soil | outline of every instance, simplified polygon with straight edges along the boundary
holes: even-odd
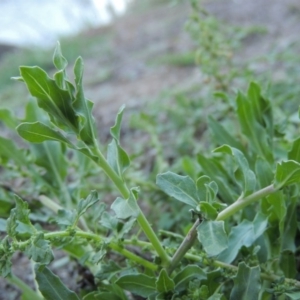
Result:
[[[188,34],[184,29],[184,25],[190,13],[190,8],[187,2],[173,6],[165,4],[150,8],[146,11],[130,13],[115,21],[113,25],[105,28],[101,28],[85,33],[93,35],[97,40],[105,31],[113,32],[111,52],[108,63],[104,57],[84,57],[85,63],[85,80],[87,88],[87,96],[95,102],[95,114],[101,128],[108,128],[113,124],[116,113],[122,104],[126,104],[129,114],[142,109],[150,101],[157,98],[166,90],[178,89],[198,80],[201,76],[201,70],[194,66],[180,66],[155,63],[159,57],[172,53],[184,53],[194,48]],[[211,0],[205,2],[205,7],[209,12],[228,23],[242,26],[261,25],[267,29],[267,33],[263,35],[254,35],[244,40],[243,47],[237,55],[240,60],[256,57],[267,53],[275,47],[286,47],[299,40],[300,24],[300,2],[296,0],[259,0],[253,1],[233,0]],[[76,262],[69,262],[57,271],[69,287],[75,290],[78,288],[77,281],[81,279]],[[15,255],[13,260],[15,274],[26,282],[32,283],[28,260],[22,255]],[[20,293],[5,280],[0,278],[0,300],[20,299]],[[99,71],[103,66],[109,68],[109,76],[99,83],[97,78]],[[109,131],[105,129],[101,134],[105,136]],[[62,255],[58,251],[57,256]]]

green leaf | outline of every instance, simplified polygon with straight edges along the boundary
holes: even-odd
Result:
[[[119,197],[115,200],[111,206],[111,208],[115,213],[117,217],[118,218],[122,219],[126,219],[130,217],[134,217],[135,218],[139,215],[140,211],[139,207],[135,198],[134,194],[131,191],[129,198],[125,200],[125,199]]]
[[[132,275],[125,275],[120,277],[115,283],[122,288],[133,293],[134,294],[144,297],[148,297],[149,296],[156,291],[156,282],[155,278],[146,276],[147,275],[141,274],[136,274]]]
[[[181,176],[171,172],[167,172],[162,174],[158,174],[157,177],[156,183],[162,191],[163,190],[166,194],[172,197],[195,208],[197,207],[199,201],[196,186],[193,180],[188,176]]]
[[[228,263],[232,263],[236,257],[239,251],[242,246],[250,247],[255,241],[259,237],[263,234],[267,227],[268,222],[266,217],[260,213],[258,213],[255,218],[252,222],[248,220],[244,219],[241,223],[231,229],[231,231],[228,237],[228,247],[222,252],[218,255],[218,260]]]
[[[37,98],[39,106],[47,112],[53,117],[57,119],[56,125],[60,126],[60,122],[76,133],[78,128],[77,121],[77,117],[74,110],[72,106],[72,100],[70,95],[68,91],[60,88],[55,81],[48,77],[47,73],[42,69],[38,67],[29,67],[21,66],[20,71],[21,75],[24,80],[31,95]]]
[[[289,297],[289,299],[294,300],[299,300],[300,298],[300,291],[296,291],[292,292],[288,292],[284,293],[285,295]]]
[[[49,264],[53,259],[54,258],[52,250],[49,241],[44,239],[44,235],[41,231],[32,241],[31,244],[28,245],[25,250],[26,255],[31,259],[36,262],[44,264]]]
[[[111,126],[110,132],[113,138],[118,142],[119,142],[120,136],[121,125],[123,114],[124,108],[125,110],[125,105],[122,105],[119,110],[115,121],[115,125],[112,127]]]
[[[300,138],[296,139],[293,143],[292,148],[288,153],[288,158],[289,160],[293,160],[299,163],[300,163]]]
[[[73,146],[70,141],[66,138],[59,132],[52,129],[46,125],[42,123],[38,122],[32,123],[25,122],[25,123],[20,124],[16,129],[21,137],[30,142],[36,143],[40,143],[49,140],[57,141],[68,144],[69,146],[73,147]]]
[[[168,275],[165,269],[162,269],[160,272],[159,276],[156,282],[156,290],[161,293],[165,293],[174,290],[175,284],[173,280]]]
[[[11,272],[11,268],[12,264],[11,260],[13,253],[11,249],[11,245],[10,245],[8,236],[7,236],[0,241],[0,275],[1,277],[5,277],[9,275]]]
[[[87,210],[89,208],[97,203],[100,199],[99,199],[97,191],[93,190],[88,196],[86,199],[82,199],[78,204],[77,209],[78,218],[79,217],[84,214]]]
[[[199,163],[204,173],[217,183],[217,187],[218,185],[219,194],[224,201],[231,203],[239,196],[230,188],[229,182],[233,181],[232,180],[232,179],[229,175],[217,161],[212,158],[208,158],[199,153],[197,156],[198,163]]]
[[[259,294],[261,286],[260,281],[260,270],[259,266],[253,267],[249,267],[243,262],[238,265],[238,272],[234,280],[234,286],[231,292],[230,296],[230,300],[237,300],[235,299],[244,300],[255,300],[259,299]]]
[[[95,122],[92,113],[93,103],[85,98],[82,84],[83,76],[83,70],[84,66],[82,58],[79,56],[75,63],[74,67],[74,71],[76,87],[76,96],[73,105],[76,112],[79,117],[80,127],[80,132],[79,134],[81,139],[87,144],[93,144],[95,137]]]
[[[198,234],[198,238],[204,249],[208,255],[209,256],[215,256],[219,254],[227,248],[228,240],[224,227],[224,221],[204,221],[198,226],[197,230]]]
[[[55,218],[55,222],[59,225],[65,227],[71,226],[75,225],[77,220],[76,216],[77,214],[75,210],[70,211],[72,210],[59,209]]]
[[[190,282],[195,279],[202,280],[206,280],[206,274],[199,266],[195,265],[189,265],[185,267],[182,270],[177,273],[173,280],[174,280],[175,286],[175,290],[179,292],[187,288],[187,287],[189,283]]]
[[[208,122],[209,128],[212,132],[215,137],[216,140],[219,145],[226,144],[230,145],[230,146],[240,150],[240,151],[244,151],[244,147],[243,146],[238,140],[231,136],[223,126],[213,118],[210,115],[208,118]]]
[[[218,213],[215,207],[211,204],[207,202],[203,202],[201,201],[199,205],[200,206],[200,210],[203,214],[206,219],[210,219],[213,220],[217,217]]]
[[[15,129],[18,124],[18,123],[17,119],[9,109],[1,108],[0,111],[0,119],[5,125],[6,126],[11,129]]]
[[[274,186],[278,189],[282,188],[282,187],[290,185],[294,183],[299,183],[300,181],[300,163],[297,162],[292,160],[287,161],[283,162],[277,164],[275,174],[275,179]]]
[[[261,189],[269,185],[273,181],[274,177],[274,173],[269,163],[264,159],[260,157],[257,157],[255,164],[255,172],[259,186]]]
[[[62,54],[60,44],[58,41],[54,52],[53,59],[53,63],[55,67],[59,70],[64,70],[67,66],[68,63],[66,59]]]
[[[36,276],[36,280],[39,286],[39,289],[42,294],[46,300],[80,300],[80,298],[72,291],[67,288],[62,282],[59,277],[54,274],[46,267],[42,265],[36,264],[35,267]]]
[[[121,177],[130,164],[130,160],[126,152],[121,147],[114,138],[111,143],[108,145],[107,154],[107,161],[109,164],[117,174]]]
[[[217,152],[226,153],[233,156],[238,166],[238,168],[235,173],[235,176],[241,187],[245,196],[253,192],[256,186],[256,179],[255,175],[251,169],[250,171],[249,165],[247,160],[241,151],[235,148],[231,147],[227,145],[224,145],[214,150],[214,152]]]
[[[261,96],[259,86],[252,82],[249,87],[247,96],[241,95],[243,94],[238,94],[237,99],[237,113],[242,131],[248,139],[250,145],[255,152],[257,154],[264,158],[269,162],[273,162],[272,147],[273,126],[272,123],[272,111],[270,106],[270,102],[265,99]]]
[[[20,167],[25,166],[27,162],[26,157],[23,151],[17,147],[15,143],[11,140],[1,137],[0,138],[0,157],[5,160],[7,160],[11,159]]]

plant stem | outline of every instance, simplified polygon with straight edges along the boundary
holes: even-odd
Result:
[[[277,189],[272,185],[270,185],[244,198],[241,198],[219,213],[215,221],[219,221],[227,219],[238,211],[250,204],[268,195],[277,191]],[[196,239],[197,233],[197,228],[199,224],[199,220],[197,220],[176,252],[171,261],[168,270],[170,275],[182,258],[193,245]]]
[[[141,209],[139,209],[139,214],[137,220],[143,231],[149,240],[153,245],[153,246],[161,260],[163,266],[169,266],[170,258],[165,251],[159,240],[152,227],[146,218]],[[96,151],[96,155],[98,156],[99,160],[98,164],[112,181],[118,189],[124,199],[128,199],[130,195],[130,192],[128,188],[125,183],[111,167],[108,163],[99,149],[99,148],[96,140],[94,144]]]
[[[26,295],[26,299],[37,300],[43,300],[44,298],[39,296],[36,292],[29,287],[29,286],[16,276],[12,274],[12,275],[6,278],[7,281],[13,284],[19,288],[22,291],[23,295]]]
[[[238,211],[252,203],[264,197],[277,191],[277,189],[273,186],[275,185],[270,185],[266,187],[244,198],[239,199],[225,209],[219,213],[216,219],[218,221],[224,220],[228,218],[234,214]]]
[[[198,218],[192,227],[175,253],[173,257],[167,270],[170,275],[189,249],[191,248],[195,241],[197,236],[197,232],[196,229],[200,223],[200,221]]]

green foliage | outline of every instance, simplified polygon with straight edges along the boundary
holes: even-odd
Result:
[[[121,126],[124,110],[122,105],[110,130],[112,141],[108,144],[98,138],[96,122],[92,114],[93,103],[85,97],[83,86],[83,60],[79,57],[74,64],[74,84],[67,78],[67,62],[58,44],[52,60],[57,70],[52,79],[41,67],[20,67],[20,79],[37,102],[28,102],[24,119],[20,120],[6,109],[0,110],[0,120],[10,129],[16,128],[12,139],[0,137],[1,188],[0,193],[1,209],[0,229],[4,236],[0,244],[0,275],[21,288],[24,297],[52,299],[132,299],[136,296],[152,299],[271,299],[278,297],[298,298],[300,289],[299,274],[296,264],[299,258],[299,184],[300,180],[299,133],[282,107],[264,95],[259,84],[251,82],[246,93],[239,92],[235,95],[219,93],[211,111],[211,102],[192,101],[188,96],[176,95],[176,109],[168,111],[175,121],[164,127],[158,122],[157,110],[153,115],[142,113],[133,120],[135,127],[146,130],[151,139],[151,146],[157,151],[150,171],[137,169],[136,161],[142,159],[136,153],[127,153],[121,144]],[[202,21],[195,14],[192,25],[199,29],[200,38],[205,39],[204,30],[208,31],[210,38],[209,51],[203,56],[208,72],[224,91],[228,91],[233,73],[222,79],[224,68],[230,68],[227,52],[232,48],[220,34],[212,37],[211,33],[220,30],[218,22],[209,18]],[[51,270],[55,246],[60,248],[91,272],[94,283],[88,288],[82,288],[78,294],[72,291]],[[22,252],[35,264],[34,273],[40,292],[33,291],[12,274],[12,256],[18,251]],[[285,117],[288,130],[281,130],[280,118],[275,118],[275,113]],[[176,161],[168,160],[166,154],[173,147]],[[175,136],[176,142],[162,138],[167,131]],[[177,134],[178,128],[184,129],[185,121],[192,129]],[[16,178],[25,180],[21,187],[13,185]],[[16,136],[15,131],[23,139],[21,143]],[[197,132],[197,126],[202,128],[201,133]],[[150,160],[145,154],[143,161]],[[201,142],[196,141],[200,133]]]

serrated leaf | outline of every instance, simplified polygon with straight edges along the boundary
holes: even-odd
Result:
[[[1,240],[0,243],[0,275],[1,277],[5,277],[8,276],[11,272],[11,267],[12,265],[11,258],[13,254],[13,253],[11,250],[11,246],[9,243],[9,239],[7,235],[6,237]]]
[[[224,226],[224,221],[204,221],[198,226],[197,230],[198,234],[198,238],[204,249],[208,255],[209,256],[215,256],[219,254],[226,249],[227,249],[228,241]]]
[[[238,272],[234,280],[234,286],[231,292],[230,300],[237,300],[235,299],[244,300],[255,300],[259,299],[259,294],[261,286],[260,281],[260,270],[259,266],[253,267],[249,267],[243,262],[238,265]]]
[[[162,191],[163,190],[166,194],[172,197],[195,208],[197,207],[199,201],[196,186],[193,180],[188,176],[181,176],[171,172],[167,172],[162,174],[158,174],[157,177],[156,183]]]
[[[67,226],[71,226],[75,225],[76,221],[76,216],[77,214],[75,210],[70,211],[72,210],[59,209],[55,218],[55,222],[59,225],[63,226],[63,227]]]
[[[80,300],[80,299],[76,294],[76,293],[68,289],[62,282],[59,277],[52,273],[51,270],[46,267],[45,266],[36,264],[35,266],[36,280],[39,286],[39,289],[42,294],[45,298],[47,300]]]
[[[241,151],[235,148],[231,147],[227,145],[224,145],[214,150],[214,152],[217,152],[226,153],[233,156],[234,157],[239,169],[235,172],[235,176],[241,187],[245,196],[253,192],[256,186],[256,177],[252,170],[250,170],[249,165],[247,160]]]
[[[263,234],[266,229],[268,223],[267,218],[263,215],[259,213],[252,222],[248,220],[244,219],[241,223],[231,229],[231,231],[228,237],[228,247],[222,252],[218,255],[218,260],[228,263],[232,263],[236,257],[239,251],[242,246],[250,247],[255,241],[259,237]]]
[[[140,211],[138,204],[137,206],[137,201],[134,196],[132,192],[131,191],[129,198],[125,200],[125,199],[119,197],[115,200],[111,206],[111,208],[115,213],[117,217],[118,218],[122,219],[126,219],[130,217],[134,217],[135,218],[139,215]]]
[[[156,282],[156,290],[161,293],[165,293],[174,290],[175,284],[173,280],[168,275],[165,269],[162,269],[160,272],[160,273]]]
[[[206,272],[203,271],[199,266],[195,265],[189,265],[177,273],[173,280],[174,280],[175,286],[175,290],[179,292],[187,288],[189,282],[190,282],[195,279],[201,280],[205,280],[207,279]]]
[[[291,184],[300,182],[300,163],[297,162],[292,160],[287,161],[283,162],[277,164],[275,174],[275,180],[274,184],[275,188],[279,189],[285,186],[291,185]]]
[[[60,88],[55,81],[50,78],[44,70],[38,67],[29,67],[21,66],[20,71],[21,75],[24,80],[31,95],[37,98],[39,106],[57,120],[56,124],[59,126],[61,123],[76,132],[78,127],[77,122],[77,117],[74,110],[72,106],[72,100],[68,91]]]
[[[82,199],[78,204],[77,209],[77,213],[78,217],[79,217],[84,214],[87,210],[89,208],[94,205],[101,199],[98,198],[98,194],[94,189],[88,196],[86,199]]]
[[[155,278],[147,276],[143,274],[135,274],[133,275],[125,275],[120,277],[115,283],[122,288],[135,294],[143,297],[147,297],[156,291],[156,282]]]
[[[104,262],[100,265],[100,270],[96,273],[95,277],[100,281],[102,281],[110,278],[115,274],[121,270],[121,267],[117,265],[114,261],[111,260],[110,259],[106,265]]]
[[[44,239],[44,235],[43,233],[39,233],[26,248],[25,251],[26,255],[34,261],[38,263],[47,264],[49,264],[53,259],[54,258],[52,250],[50,246],[50,242],[49,241]]]
[[[57,141],[68,144],[69,145],[73,147],[70,141],[66,138],[59,132],[52,129],[48,126],[40,122],[36,122],[32,123],[25,122],[25,123],[20,124],[16,129],[21,137],[30,142],[36,143],[40,143],[48,140]]]

